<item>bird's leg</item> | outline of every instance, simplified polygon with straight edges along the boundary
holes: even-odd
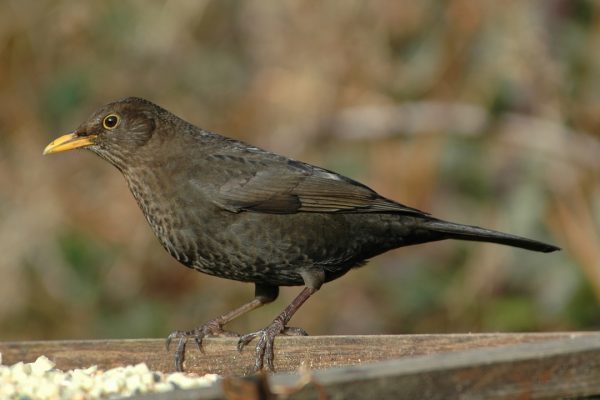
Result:
[[[293,328],[287,327],[287,324],[294,314],[300,307],[317,289],[305,287],[295,299],[274,319],[270,325],[258,331],[241,336],[238,342],[238,350],[241,351],[243,347],[255,338],[259,338],[255,349],[256,353],[255,370],[261,370],[266,365],[267,370],[274,370],[273,360],[274,356],[273,347],[274,338],[280,334],[307,334],[299,328]]]
[[[199,350],[203,352],[202,342],[205,337],[226,336],[239,336],[238,334],[223,330],[224,325],[238,317],[263,305],[273,301],[278,297],[278,287],[272,286],[255,284],[255,298],[251,301],[202,325],[197,327],[193,330],[185,331],[178,330],[171,333],[166,340],[166,346],[168,351],[173,339],[178,339],[175,355],[175,366],[177,371],[182,371],[186,345],[189,338],[193,338]]]
[[[256,348],[255,370],[261,370],[265,365],[268,370],[274,371],[274,367],[273,360],[274,356],[273,345],[275,337],[280,334],[295,334],[306,335],[305,331],[299,328],[291,328],[286,326],[293,315],[310,296],[318,290],[311,287],[305,287],[295,299],[274,319],[272,323],[265,328],[258,331],[241,336],[238,342],[238,350],[241,351],[243,347],[255,338],[259,338]]]

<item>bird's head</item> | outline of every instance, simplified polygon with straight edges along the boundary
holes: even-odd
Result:
[[[157,119],[166,111],[154,104],[141,98],[130,97],[105,105],[95,112],[75,130],[56,139],[46,146],[43,152],[44,155],[80,148],[86,148],[103,157],[118,167],[126,160],[130,158],[151,139],[157,126]]]

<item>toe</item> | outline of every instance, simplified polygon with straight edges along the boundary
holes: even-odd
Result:
[[[180,338],[183,336],[185,336],[185,333],[186,332],[177,330],[178,331],[174,331],[167,336],[165,344],[168,352],[170,345],[173,339]]]
[[[194,341],[198,350],[202,353],[204,353],[204,349],[202,345],[203,339],[203,337],[195,336],[194,337]]]
[[[255,348],[255,369],[258,371],[266,367],[267,370],[274,371],[274,338],[281,333],[295,335],[307,335],[303,329],[299,328],[284,327],[283,323],[276,319],[272,324],[261,330],[241,336],[238,341],[237,347],[238,351],[242,351],[243,348],[255,338],[259,338]]]
[[[263,361],[265,352],[266,344],[268,340],[268,339],[264,333],[263,335],[261,335],[256,346],[255,351],[255,369],[256,371],[260,371],[263,367]]]
[[[257,332],[253,332],[242,336],[239,338],[237,346],[239,352],[240,351],[241,352],[244,347],[249,343],[257,336]]]
[[[175,352],[175,365],[176,371],[182,372],[183,370],[183,363],[185,355],[185,350],[187,339],[186,335],[182,337],[180,337],[177,348]]]
[[[273,349],[274,337],[268,336],[266,342],[266,346],[263,357],[263,364],[266,364],[266,368],[270,371],[274,371],[274,353]]]
[[[285,327],[282,333],[283,334],[289,336],[308,336],[308,333],[303,329],[299,327]]]

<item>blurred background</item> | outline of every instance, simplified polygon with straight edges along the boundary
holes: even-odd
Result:
[[[600,143],[600,2],[578,0],[442,1],[385,0],[332,2],[306,1],[99,1],[3,1],[0,21],[0,340],[163,337],[174,329],[189,329],[252,298],[254,286],[198,274],[178,264],[159,246],[117,170],[89,152],[81,151],[42,157],[43,146],[60,134],[72,130],[100,105],[130,95],[148,98],[196,125],[296,158],[341,172],[402,203],[428,211],[441,218],[498,229],[559,244],[561,253],[539,254],[491,244],[442,242],[395,250],[373,259],[368,265],[324,286],[291,321],[312,334],[341,334],[583,330],[600,328]],[[301,289],[285,288],[277,301],[234,322],[229,328],[244,333],[265,326]]]

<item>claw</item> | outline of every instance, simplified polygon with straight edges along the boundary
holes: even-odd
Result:
[[[268,326],[261,330],[244,335],[238,340],[237,349],[241,352],[246,345],[256,338],[259,338],[255,348],[255,367],[256,371],[259,371],[266,367],[267,370],[274,371],[274,341],[275,337],[281,334],[298,336],[299,335],[306,336],[307,334],[302,328],[285,327],[281,321],[276,319]]]
[[[204,353],[204,350],[202,344],[202,339],[197,336],[194,336],[194,341],[198,350],[202,353]]]
[[[240,336],[235,333],[224,331],[221,326],[213,321],[208,322],[208,323],[190,331],[175,331],[168,335],[166,339],[166,348],[168,352],[173,339],[178,339],[177,346],[175,352],[175,369],[181,373],[183,370],[183,363],[185,359],[185,350],[188,339],[192,338],[197,347],[200,352],[205,353],[202,345],[204,337],[223,336]]]
[[[180,372],[183,371],[183,366],[184,356],[186,344],[188,337],[194,337],[194,331],[173,331],[166,339],[166,348],[168,352],[173,339],[178,339],[177,346],[175,352],[175,369]]]
[[[259,338],[258,342],[255,349],[255,369],[256,371],[260,371],[263,367],[263,363],[265,350],[265,343],[268,339],[266,337],[266,332],[264,332]]]
[[[274,371],[274,366],[273,362],[274,356],[273,347],[274,341],[274,337],[269,337],[266,341],[266,346],[264,350],[263,360],[263,364],[266,360],[266,366],[268,370],[273,371]]]
[[[175,354],[175,365],[176,371],[181,372],[183,372],[183,364],[185,357],[185,349],[187,341],[187,336],[183,336],[179,338],[179,340]]]
[[[166,350],[169,351],[171,343],[174,338],[180,338],[181,336],[186,334],[186,332],[182,331],[173,331],[166,339],[165,343],[166,347]]]
[[[240,337],[237,344],[237,348],[240,353],[244,347],[249,343],[257,336],[257,332],[253,332],[253,333],[246,334]]]

